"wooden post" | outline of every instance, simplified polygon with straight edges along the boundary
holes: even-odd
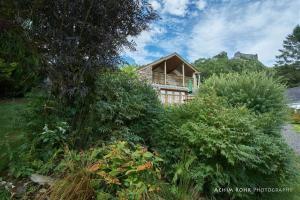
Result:
[[[195,72],[193,74],[193,88],[197,88],[197,76]]]
[[[167,72],[166,59],[164,62],[164,84],[167,85]]]
[[[200,86],[200,73],[197,74],[198,78],[198,82],[197,85],[199,89]]]
[[[185,67],[183,62],[182,65],[182,73],[183,77],[182,82],[183,80],[183,88],[185,85]]]

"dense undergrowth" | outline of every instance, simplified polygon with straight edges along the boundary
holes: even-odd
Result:
[[[299,189],[297,180],[299,167],[298,160],[279,134],[280,128],[286,119],[285,99],[283,95],[284,87],[268,74],[259,72],[213,76],[204,83],[198,96],[192,101],[183,105],[164,107],[159,103],[155,92],[150,86],[125,72],[110,72],[101,73],[97,82],[97,92],[93,95],[97,102],[91,105],[89,114],[79,133],[72,127],[74,110],[81,107],[62,107],[56,99],[40,89],[33,92],[28,98],[29,103],[25,115],[27,123],[26,128],[29,143],[25,143],[17,149],[10,161],[9,173],[17,177],[27,177],[32,173],[54,176],[57,180],[39,199],[64,199],[189,199],[280,199],[280,195],[296,200],[294,195]],[[289,187],[295,192],[274,193],[256,192],[237,192],[234,188],[282,188]],[[219,188],[233,188],[234,191],[219,192]]]

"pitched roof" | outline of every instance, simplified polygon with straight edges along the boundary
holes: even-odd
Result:
[[[185,63],[183,64],[185,64],[195,71],[195,72],[199,72],[195,67],[188,62],[182,57],[177,53],[175,52],[167,56],[161,58],[148,64],[143,66],[138,69],[139,70],[144,69],[144,68],[158,64],[175,56],[177,57]]]
[[[300,102],[300,87],[294,87],[296,88],[291,88],[287,89],[287,90],[286,94],[289,101],[290,102],[294,103],[299,102]]]

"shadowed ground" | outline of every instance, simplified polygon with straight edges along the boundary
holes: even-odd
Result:
[[[286,124],[282,130],[282,134],[286,141],[289,145],[296,153],[300,155],[300,133],[298,133],[296,132],[291,124]]]

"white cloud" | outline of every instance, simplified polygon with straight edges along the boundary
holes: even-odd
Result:
[[[159,10],[161,9],[161,5],[158,1],[154,0],[152,0],[148,2],[152,5],[152,7],[153,9],[158,11]]]
[[[185,16],[186,14],[189,2],[189,0],[163,0],[164,7],[163,12],[166,13],[173,15],[180,16]]]
[[[230,57],[237,51],[245,53],[257,53],[261,61],[265,64],[271,66],[274,62],[275,56],[278,55],[278,49],[282,48],[282,42],[289,33],[291,33],[296,24],[300,24],[300,0],[249,0],[245,1],[237,0],[222,0],[224,3],[214,4],[210,2],[208,7],[207,1],[196,9],[204,8],[204,12],[198,12],[194,10],[188,10],[190,6],[196,6],[201,0],[151,0],[153,7],[159,11],[162,19],[155,24],[149,31],[145,31],[139,36],[133,39],[137,44],[135,52],[125,52],[126,55],[131,57],[139,64],[143,64],[152,61],[153,57],[160,57],[175,51],[184,55],[188,60],[193,61],[201,57],[211,57],[222,51],[227,51]],[[156,46],[149,51],[148,45]],[[196,14],[191,15],[194,11]]]
[[[227,5],[206,11],[205,15],[202,18],[192,29],[191,37],[188,41],[188,57],[192,60],[202,57],[210,57],[224,50],[232,54],[236,51],[239,51],[247,53],[257,53],[260,60],[266,64],[271,65],[274,61],[275,55],[278,55],[278,49],[282,47],[282,42],[286,35],[290,33],[296,24],[300,22],[300,1],[283,0],[279,1],[269,0],[264,1],[250,2],[244,4],[228,3]]]
[[[195,2],[196,7],[200,10],[204,10],[207,4],[205,0],[199,0]]]
[[[148,56],[162,57],[162,56],[159,52],[155,53],[151,52],[151,54],[146,48],[146,46],[152,43],[154,43],[158,41],[158,36],[159,36],[164,33],[164,29],[158,26],[153,25],[149,30],[145,31],[143,31],[140,35],[136,37],[131,37],[129,39],[128,37],[129,41],[133,41],[136,43],[135,50],[136,51],[132,51],[128,49],[121,53],[134,59],[137,64],[145,64],[151,62],[151,61]]]

